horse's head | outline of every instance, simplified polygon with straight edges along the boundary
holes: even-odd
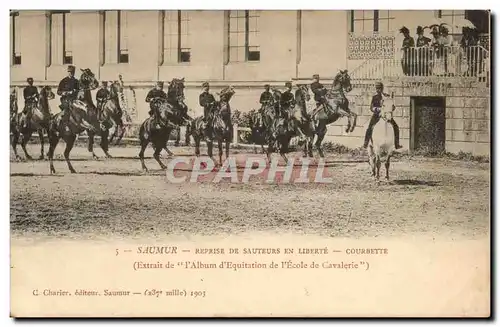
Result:
[[[280,101],[282,93],[282,92],[276,88],[272,88],[271,91],[272,91],[273,99],[275,103]]]
[[[81,69],[80,83],[82,88],[86,90],[93,90],[99,87],[99,83],[93,72],[88,68],[84,69]]]
[[[168,85],[168,87],[167,94],[169,98],[175,98],[176,100],[179,104],[183,104],[185,99],[184,95],[184,91],[185,85],[184,86],[185,79],[183,78],[179,79],[177,78],[173,78],[171,82]]]
[[[306,102],[310,101],[311,97],[311,94],[309,93],[309,89],[307,85],[306,84],[302,84],[298,86],[298,90],[301,94],[301,95]]]
[[[113,81],[111,82],[110,83],[110,88],[109,90],[110,94],[110,98],[117,98],[119,94],[120,94],[123,92],[123,88],[122,84],[118,81]]]
[[[52,100],[55,98],[55,94],[53,92],[51,87],[49,86],[43,86],[40,92],[41,96],[48,100]]]
[[[232,86],[228,86],[224,88],[218,93],[221,102],[226,102],[228,103],[231,99],[235,92],[234,88]]]
[[[395,105],[394,101],[392,97],[383,97],[380,103],[381,107],[380,110],[379,115],[383,120],[388,121],[392,120],[393,116],[393,112],[395,109]]]
[[[334,89],[338,87],[342,88],[345,92],[349,92],[352,90],[351,79],[348,73],[348,72],[347,68],[346,70],[340,70],[335,77],[333,83],[333,87]]]
[[[154,105],[156,105],[158,109],[160,125],[165,126],[167,125],[169,118],[173,113],[169,104],[164,100],[160,99],[156,99],[152,101],[155,101]]]

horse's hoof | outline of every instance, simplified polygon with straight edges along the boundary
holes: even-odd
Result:
[[[113,158],[109,153],[108,155],[107,153],[106,158],[110,159]]]
[[[72,169],[69,171],[73,174],[74,174],[77,172],[73,169]]]
[[[26,160],[33,160],[33,158],[31,156],[27,155],[26,158]]]
[[[40,155],[38,159],[39,160],[44,160],[45,159],[44,155]]]

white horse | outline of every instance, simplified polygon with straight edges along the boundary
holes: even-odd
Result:
[[[372,174],[378,182],[380,177],[380,170],[382,161],[385,161],[386,175],[386,179],[389,180],[389,174],[390,160],[393,155],[395,150],[394,143],[394,132],[392,124],[390,122],[393,118],[393,112],[395,108],[393,98],[386,97],[381,100],[381,108],[374,108],[379,111],[380,119],[373,128],[372,136],[368,147],[369,163],[372,170]]]

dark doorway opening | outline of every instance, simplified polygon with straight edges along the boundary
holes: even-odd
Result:
[[[410,129],[410,150],[414,152],[430,154],[435,154],[442,153],[445,151],[446,119],[445,113],[446,107],[446,101],[445,97],[411,97]]]

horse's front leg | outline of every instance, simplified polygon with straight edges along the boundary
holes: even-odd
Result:
[[[18,130],[16,129],[12,129],[12,134],[13,132],[12,139],[12,146],[16,161],[18,161],[21,159],[17,152],[17,145],[19,142],[19,137],[20,135]]]
[[[222,140],[218,140],[218,144],[219,156],[219,162],[222,166],[223,148],[223,144]]]
[[[281,156],[284,160],[286,165],[288,164],[288,157],[287,159],[286,154],[288,151],[288,147],[290,140],[291,139],[287,137],[283,137],[279,143],[281,143],[279,146],[279,151]]]
[[[108,144],[112,144],[112,140],[113,141],[115,137],[117,137],[119,129],[119,127],[116,123],[115,125],[115,129],[113,133],[110,137],[108,141]],[[109,134],[109,129],[108,132]]]
[[[109,130],[107,129],[101,131],[101,139],[100,146],[108,159],[113,157],[109,154],[109,142],[108,144]]]
[[[27,160],[33,160],[33,159],[29,154],[27,151],[26,146],[30,138],[31,138],[32,132],[31,130],[27,129],[24,133],[23,131],[21,146],[25,154]]]
[[[96,160],[100,158],[95,154],[94,149],[94,132],[87,130],[88,140],[88,152],[91,152],[92,154],[92,158]]]
[[[327,130],[327,128],[325,124],[324,123],[320,123],[320,124],[318,127],[317,134],[316,147],[321,158],[325,157],[324,156],[324,154],[321,148],[321,144],[326,134]]]
[[[350,114],[352,118],[352,123],[350,131],[352,133],[354,130],[356,126],[357,122],[357,114],[351,111]]]
[[[168,141],[170,137],[171,131],[172,131],[171,129],[167,129],[166,131],[165,140],[164,148],[168,155],[170,157],[174,156],[173,152],[172,151],[168,149],[167,144],[168,146]]]
[[[39,160],[43,160],[44,158],[44,136],[43,129],[39,129],[38,132],[39,137],[41,144],[41,153],[39,159]]]
[[[389,180],[389,173],[390,163],[391,155],[388,155],[385,163],[386,173],[386,180]]]

